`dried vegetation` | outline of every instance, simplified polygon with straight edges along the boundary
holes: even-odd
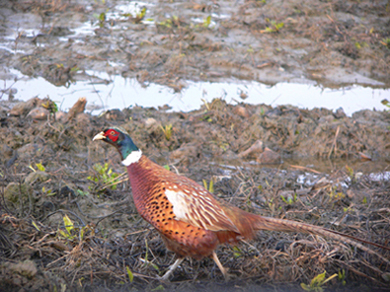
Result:
[[[232,278],[226,283],[212,260],[185,261],[176,272],[172,284],[163,284],[154,279],[174,261],[173,255],[166,251],[157,232],[140,218],[133,205],[126,176],[112,176],[124,172],[115,149],[92,143],[91,137],[108,125],[119,125],[128,130],[144,153],[164,165],[199,182],[213,180],[215,193],[221,198],[249,211],[264,215],[301,221],[326,227],[387,246],[390,236],[389,219],[390,207],[389,180],[376,178],[360,169],[363,163],[357,163],[360,151],[370,155],[375,159],[388,160],[389,113],[366,111],[356,113],[352,118],[341,115],[337,117],[329,111],[321,109],[311,111],[285,106],[273,108],[267,106],[229,105],[219,98],[197,110],[189,113],[157,111],[151,108],[134,107],[120,111],[110,111],[100,117],[78,112],[60,121],[49,115],[47,120],[33,120],[26,109],[17,116],[2,115],[1,140],[4,154],[1,158],[0,268],[1,288],[10,291],[51,291],[65,289],[85,291],[128,290],[150,290],[163,287],[167,290],[230,289],[234,286],[247,290],[256,289],[299,289],[299,283],[309,284],[312,279],[326,270],[328,276],[340,273],[341,280],[334,279],[324,285],[336,290],[370,287],[386,290],[388,286],[389,268],[385,262],[342,243],[305,235],[268,232],[260,232],[257,239],[234,247],[224,246],[217,250],[222,263],[229,268]],[[259,155],[256,151],[246,158],[240,158],[240,154],[259,141],[287,161],[293,156],[310,158],[315,161],[346,157],[350,160],[330,173],[315,170],[316,165],[293,165],[289,163],[266,165],[250,163]],[[384,258],[389,258],[389,252],[375,248]]]

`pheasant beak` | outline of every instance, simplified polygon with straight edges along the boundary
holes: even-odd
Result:
[[[93,141],[98,140],[106,140],[106,136],[105,136],[103,131],[94,136]]]

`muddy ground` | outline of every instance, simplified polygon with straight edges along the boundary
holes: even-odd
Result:
[[[42,76],[51,82],[60,85],[76,80],[91,80],[85,70],[105,71],[111,74],[121,74],[126,77],[133,77],[146,86],[150,82],[167,85],[178,91],[187,85],[185,80],[227,81],[233,78],[259,81],[270,85],[281,81],[300,82],[314,81],[322,86],[335,87],[356,84],[384,87],[390,86],[390,11],[388,0],[368,1],[302,1],[298,0],[280,1],[205,1],[190,2],[154,1],[140,4],[132,16],[120,10],[121,5],[130,6],[129,2],[111,1],[11,1],[3,0],[0,11],[2,25],[1,36],[6,39],[8,50],[0,49],[0,64],[7,67],[16,68],[27,75]],[[144,6],[147,10],[144,15],[140,12]],[[1,73],[7,77],[11,77],[6,71]]]
[[[100,116],[84,114],[85,99],[68,113],[58,113],[50,99],[32,99],[25,103],[9,104],[4,93],[0,111],[1,166],[0,207],[0,291],[131,291],[140,290],[195,291],[272,290],[303,291],[300,284],[310,284],[311,280],[326,270],[326,276],[339,275],[323,285],[333,291],[390,291],[390,268],[381,257],[390,258],[390,251],[373,247],[381,256],[370,255],[343,243],[306,235],[269,232],[259,232],[257,240],[236,246],[222,246],[217,251],[223,265],[228,268],[231,278],[226,282],[212,260],[185,261],[174,274],[171,283],[160,283],[155,276],[163,274],[175,258],[165,250],[158,233],[142,220],[134,208],[129,185],[118,155],[112,147],[90,140],[107,125],[118,125],[127,130],[144,153],[159,163],[202,184],[213,182],[214,193],[219,197],[253,213],[319,225],[389,247],[390,229],[390,182],[389,177],[390,147],[390,113],[364,110],[347,117],[342,110],[335,112],[324,109],[305,110],[289,106],[248,105],[244,103],[233,106],[218,98],[189,113],[137,107],[110,111]],[[180,90],[187,79],[212,81],[239,78],[266,82],[315,80],[326,86],[339,86],[354,83],[385,87],[389,85],[389,50],[385,41],[389,37],[389,4],[385,1],[272,2],[260,1],[205,2],[193,3],[162,2],[148,9],[144,18],[154,18],[159,23],[150,25],[136,19],[110,21],[107,13],[115,6],[112,2],[26,1],[2,1],[3,35],[8,35],[11,23],[35,21],[42,33],[31,38],[20,33],[15,41],[15,51],[0,50],[4,76],[9,68],[16,68],[26,74],[41,76],[58,85],[88,78],[84,70],[91,69],[137,77],[141,83],[156,82]],[[74,26],[90,20],[97,27],[93,35],[71,37]],[[192,17],[206,19],[198,25],[191,22]],[[105,12],[107,18],[99,22],[95,16]],[[207,15],[218,15],[211,18],[215,23],[207,24]]]
[[[162,274],[174,260],[173,255],[165,250],[158,233],[140,218],[134,207],[125,173],[115,148],[90,141],[92,137],[107,125],[119,125],[128,131],[144,153],[162,165],[169,165],[170,169],[192,178],[201,184],[213,180],[215,195],[253,213],[312,223],[389,246],[390,182],[385,172],[373,172],[366,169],[382,163],[389,164],[389,135],[390,113],[365,111],[354,114],[352,118],[335,115],[325,109],[309,111],[291,107],[272,108],[267,106],[229,105],[217,99],[198,110],[188,113],[172,113],[136,107],[119,111],[111,111],[100,117],[82,113],[43,120],[33,120],[31,114],[14,116],[18,107],[2,115],[1,223],[0,228],[1,288],[7,291],[66,291],[60,289],[87,291],[116,291],[165,289],[170,290],[235,289],[239,290],[264,289],[299,289],[299,283],[309,283],[315,276],[326,271],[328,276],[345,271],[345,276],[326,285],[334,290],[374,288],[388,291],[390,267],[378,257],[372,256],[339,242],[297,234],[260,232],[257,240],[235,247],[223,246],[218,251],[221,260],[233,277],[227,284],[212,260],[185,262],[175,273],[171,284],[162,284],[154,278]],[[321,157],[327,162],[342,157],[341,165],[328,172],[317,171],[317,163]],[[389,258],[389,251],[374,248],[385,258]],[[128,279],[127,266],[134,275],[133,283]],[[74,226],[63,220],[66,214]],[[371,155],[373,161],[361,161]],[[298,164],[288,163],[295,158]]]

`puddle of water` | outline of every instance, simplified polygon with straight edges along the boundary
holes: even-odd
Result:
[[[389,181],[390,179],[390,172],[388,171],[384,171],[380,172],[376,171],[377,172],[367,173],[359,172],[354,175],[358,178],[359,178],[363,175],[367,175],[367,178],[372,181],[377,182],[382,182]],[[320,176],[312,173],[306,172],[306,173],[298,175],[297,179],[297,183],[310,187],[314,186],[322,175]],[[338,181],[337,181],[336,185],[340,185],[344,188],[349,188],[349,186],[351,182],[351,178],[347,176],[344,177],[344,178]],[[334,181],[330,179],[329,182],[333,184]]]
[[[0,45],[0,50],[4,50],[12,54],[17,54],[17,53],[21,54],[25,54],[26,52],[22,50],[9,48],[9,47],[4,45]]]
[[[216,26],[216,22],[211,19],[210,18],[208,25],[207,22],[208,20],[205,18],[204,18],[195,17],[191,18],[192,22],[198,24],[203,24],[207,26],[208,27],[212,28]]]
[[[10,41],[15,41],[18,37],[23,36],[23,37],[32,38],[40,34],[40,29],[30,29],[24,28],[26,29],[18,29],[20,30],[16,32],[16,31],[11,34],[4,37],[5,40]]]
[[[283,167],[295,169],[294,165],[300,165],[321,172],[321,175],[305,170],[303,174],[298,175],[297,182],[306,186],[313,186],[324,173],[328,174],[345,170],[345,177],[336,183],[347,189],[351,183],[351,179],[347,174],[346,166],[352,169],[355,177],[359,180],[362,176],[366,176],[369,180],[377,182],[384,182],[390,180],[390,171],[388,171],[390,166],[388,162],[382,159],[379,161],[362,161],[359,159],[347,159],[327,160],[315,158],[304,158],[299,160],[287,159]],[[329,182],[332,182],[331,178]]]
[[[298,175],[297,179],[297,183],[308,186],[313,186],[318,179],[318,175],[317,175],[310,173],[304,173],[306,174],[302,174]]]
[[[357,85],[338,90],[317,87],[313,81],[301,80],[310,84],[280,83],[274,86],[269,86],[256,82],[245,82],[238,80],[231,82],[197,82],[187,81],[188,87],[178,94],[173,92],[170,88],[154,84],[144,88],[134,79],[125,79],[120,76],[110,76],[106,73],[86,72],[90,75],[94,75],[102,79],[112,81],[108,84],[95,84],[79,81],[68,88],[62,87],[56,87],[42,78],[30,79],[14,69],[10,72],[23,79],[15,83],[12,87],[17,90],[15,97],[21,100],[26,100],[35,96],[44,97],[48,96],[59,104],[61,109],[66,110],[70,108],[79,97],[85,96],[88,101],[89,108],[96,108],[107,109],[128,107],[137,104],[141,106],[154,107],[167,104],[175,111],[188,111],[200,108],[203,99],[210,102],[213,98],[222,98],[231,103],[241,102],[240,93],[244,93],[249,97],[244,101],[251,104],[266,104],[274,106],[288,104],[304,108],[324,107],[330,109],[343,108],[347,115],[362,109],[370,109],[383,110],[388,108],[381,104],[381,100],[390,98],[390,89],[374,89]],[[40,18],[29,13],[25,18],[14,16],[13,20],[0,47],[2,49],[12,53],[26,53],[16,47],[14,41],[20,32],[26,37],[31,38],[39,34],[40,28],[34,28]],[[150,12],[157,4],[139,1],[126,2],[122,1],[117,1],[115,6],[106,12],[106,19],[118,21],[117,27],[124,26],[129,14],[136,16],[144,7],[147,9],[144,23],[154,23],[153,19],[147,19]],[[57,38],[66,42],[71,38],[76,42],[84,42],[85,35],[92,35],[98,26],[97,20],[80,23],[77,28],[72,28],[72,35]],[[211,13],[210,26],[216,25],[214,20],[227,19],[231,15]],[[205,23],[205,18],[192,18],[194,23]],[[9,81],[0,90],[6,88],[14,82]],[[113,67],[122,65],[111,62],[107,63]],[[96,110],[92,113],[98,114],[101,110]]]
[[[63,37],[59,37],[60,42],[61,41],[68,42],[70,36],[76,43],[79,42],[83,42],[77,38],[79,38],[83,37],[86,35],[91,35],[97,27],[97,26],[92,23],[89,21],[87,21],[80,26],[74,29],[73,30],[73,34],[68,36]]]
[[[19,37],[22,36],[29,38],[33,38],[41,33],[41,28],[30,28],[36,26],[36,23],[40,23],[35,17],[28,17],[24,20],[21,16],[19,20],[16,16],[12,23],[7,26],[7,33],[3,38],[3,42],[1,45],[0,49],[5,49],[10,52],[13,53],[17,52],[13,49],[15,40]],[[152,8],[156,4],[138,1],[134,1],[132,2],[118,2],[120,3],[105,13],[106,21],[114,20],[120,22],[120,25],[116,25],[113,27],[123,28],[122,23],[128,21],[130,15],[134,17],[139,14],[144,7],[147,9],[145,19],[140,22],[151,25],[156,23],[152,19],[148,18],[148,9]],[[98,28],[98,15],[94,21],[87,21],[72,29],[72,33],[67,36],[57,38],[61,41],[68,41],[69,37],[76,41],[80,41],[78,38],[94,34],[94,30]],[[90,7],[85,7],[89,10],[93,9]],[[17,53],[23,53],[21,50]]]
[[[148,9],[149,9],[154,6],[154,4],[138,1],[135,1],[131,2],[126,2],[126,4],[120,4],[114,7],[114,10],[106,13],[106,20],[124,21],[128,20],[130,14],[132,17],[136,17],[136,15],[140,14],[143,8],[147,8],[146,12],[145,17],[141,22],[145,24],[152,24],[156,23],[154,21],[149,19],[148,16]]]
[[[369,178],[373,181],[379,182],[382,181],[389,181],[390,179],[390,171],[384,171],[386,172],[376,173],[371,173],[369,176]]]
[[[347,189],[351,184],[351,179],[348,175],[347,166],[353,170],[355,178],[359,180],[364,176],[368,179],[375,182],[382,183],[390,180],[390,166],[388,162],[384,160],[376,161],[363,161],[359,159],[338,159],[334,160],[322,159],[314,157],[306,157],[294,159],[289,158],[285,159],[283,163],[278,165],[274,164],[266,165],[261,165],[253,161],[247,162],[240,160],[224,161],[226,160],[211,161],[210,164],[219,166],[219,173],[221,174],[218,179],[227,177],[229,178],[240,170],[247,169],[255,173],[261,169],[268,168],[278,168],[278,173],[284,176],[295,170],[296,182],[301,185],[307,187],[312,187],[322,179],[325,178],[327,182],[335,184]],[[332,179],[332,173],[337,173],[337,179]]]
[[[309,109],[322,107],[335,110],[341,107],[349,117],[353,112],[364,109],[383,110],[387,109],[380,101],[386,98],[390,100],[390,89],[376,89],[355,85],[341,90],[323,89],[314,85],[290,83],[279,83],[274,86],[269,86],[256,82],[246,82],[238,80],[234,82],[197,82],[187,81],[188,88],[183,89],[181,93],[174,93],[172,89],[151,83],[146,87],[142,87],[136,79],[126,79],[118,75],[109,75],[105,73],[87,71],[87,75],[99,77],[102,82],[79,81],[67,87],[57,87],[48,82],[43,78],[30,78],[23,75],[17,70],[9,70],[20,79],[14,85],[12,80],[3,81],[3,90],[10,86],[18,91],[14,95],[16,99],[27,100],[35,96],[43,98],[48,96],[58,104],[62,110],[67,110],[81,97],[87,97],[89,109],[95,108],[94,114],[97,114],[103,110],[116,108],[120,109],[136,105],[147,107],[155,107],[167,104],[175,111],[189,111],[200,108],[203,99],[209,102],[214,98],[222,98],[228,102],[234,104],[242,101],[239,95],[243,92],[248,96],[245,100],[246,103],[255,104],[266,104],[274,106],[288,104]],[[109,81],[108,85],[104,80]]]

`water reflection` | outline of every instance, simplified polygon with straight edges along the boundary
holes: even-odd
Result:
[[[89,71],[85,72],[90,76],[89,81],[78,81],[67,88],[54,86],[43,78],[30,78],[23,75],[17,70],[9,70],[20,79],[11,86],[18,91],[14,97],[21,100],[27,100],[35,96],[44,97],[48,96],[59,104],[61,109],[67,110],[81,97],[87,97],[89,110],[96,114],[104,110],[116,108],[123,108],[136,105],[147,107],[155,107],[167,104],[175,111],[188,111],[199,109],[204,100],[209,102],[214,98],[223,98],[226,102],[234,104],[243,101],[241,97],[246,97],[245,102],[252,104],[265,104],[274,106],[288,104],[303,108],[311,109],[317,107],[322,107],[335,110],[341,107],[349,117],[353,112],[364,109],[383,110],[387,109],[380,101],[386,98],[390,100],[390,89],[376,89],[357,85],[339,90],[325,89],[311,84],[279,83],[274,86],[268,86],[258,82],[248,82],[237,80],[233,82],[198,82],[186,81],[187,87],[183,89],[181,93],[175,93],[171,88],[151,83],[146,87],[140,85],[136,79],[127,79],[117,75],[109,75],[105,73]],[[13,83],[13,79],[3,82],[4,87]]]

